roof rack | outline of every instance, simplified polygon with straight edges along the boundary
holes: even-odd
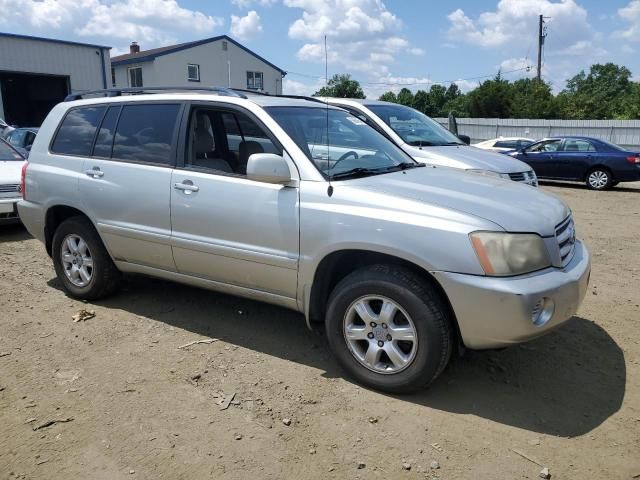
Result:
[[[297,95],[277,94],[273,95],[267,92],[256,90],[243,89],[235,88],[231,88],[234,92],[247,93],[255,95],[274,97],[283,98],[287,98],[305,100],[321,103],[325,103],[316,97]]]
[[[63,101],[68,102],[82,99],[86,96],[91,96],[118,97],[124,95],[137,95],[150,93],[175,92],[210,92],[215,93],[221,96],[226,96],[242,98],[248,97],[229,88],[219,87],[192,87],[188,86],[182,87],[165,87],[142,87],[120,88],[97,90],[68,94]]]

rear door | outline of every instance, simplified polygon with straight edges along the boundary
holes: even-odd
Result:
[[[79,186],[85,210],[95,223],[111,254],[117,260],[171,271],[175,270],[170,243],[171,233],[170,214],[171,176],[175,163],[178,126],[182,105],[178,103],[151,103],[112,104],[103,114],[100,128],[93,147],[92,156],[85,159]]]
[[[551,167],[555,175],[559,178],[582,180],[584,177],[592,160],[593,156],[597,154],[595,146],[590,141],[582,139],[573,139],[569,138],[564,140],[563,149],[555,154],[551,162]]]
[[[248,157],[256,152],[283,154],[282,148],[253,115],[242,109],[212,104],[192,105],[185,119],[184,162],[173,172],[171,208],[173,254],[178,272],[230,285],[272,294],[291,300],[296,298],[299,246],[299,188],[252,181],[245,176]]]

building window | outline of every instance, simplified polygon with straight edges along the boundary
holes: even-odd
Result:
[[[263,72],[247,72],[247,89],[263,90]]]
[[[199,65],[195,64],[188,64],[187,67],[187,77],[188,81],[199,82],[200,80],[200,69]]]
[[[137,67],[133,68],[129,68],[128,73],[129,71],[129,81],[130,87],[142,87],[143,85],[142,71],[142,67]]]
[[[112,87],[116,88],[116,79],[115,68],[112,67],[111,69],[111,73]]]
[[[222,44],[222,49],[223,51],[227,51],[228,49],[228,43],[227,41],[223,41]]]

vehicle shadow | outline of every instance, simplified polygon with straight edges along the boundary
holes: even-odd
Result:
[[[21,223],[10,223],[12,224],[0,225],[0,243],[7,243],[23,241],[32,238],[32,237]]]
[[[625,394],[626,370],[624,353],[605,330],[590,320],[574,316],[566,325],[547,336],[532,342],[500,351],[469,352],[463,357],[454,357],[449,367],[429,390],[408,396],[388,396],[397,400],[457,414],[468,414],[535,432],[564,437],[582,435],[591,431],[620,409]],[[97,304],[104,307],[122,310],[198,334],[214,337],[242,347],[322,370],[325,377],[332,378],[344,375],[331,355],[323,333],[308,331],[302,315],[282,308],[141,276],[128,276],[124,291]],[[48,281],[51,286],[60,289],[60,283],[56,279]]]
[[[542,186],[570,188],[578,190],[589,190],[585,184],[581,183],[577,183],[558,181],[539,180],[539,185]],[[640,193],[640,188],[625,187],[620,184],[606,191],[614,192]]]

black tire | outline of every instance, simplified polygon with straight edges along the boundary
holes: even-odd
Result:
[[[591,170],[587,173],[586,180],[586,184],[589,189],[596,190],[607,190],[611,188],[613,183],[613,177],[611,172],[607,169],[603,167],[596,167]]]
[[[52,255],[55,271],[64,288],[68,295],[74,298],[85,300],[95,300],[106,297],[119,289],[121,281],[121,275],[109,255],[93,225],[86,217],[76,216],[63,221],[55,231],[52,244]],[[62,259],[62,244],[69,235],[77,236],[86,242],[93,264],[90,279],[86,285],[82,286],[75,285],[68,277]]]
[[[618,181],[613,181],[611,184],[611,188],[615,187],[616,186],[621,182]]]
[[[389,265],[374,265],[357,270],[341,280],[330,295],[325,322],[326,332],[330,346],[337,360],[350,376],[362,384],[378,390],[397,394],[408,393],[426,388],[434,381],[447,365],[451,356],[454,338],[452,322],[449,311],[439,293],[434,286],[405,268]],[[394,373],[379,373],[363,365],[355,356],[345,339],[344,330],[344,319],[351,305],[360,298],[372,295],[386,297],[398,305],[411,317],[416,331],[417,345],[413,359],[404,369]]]

